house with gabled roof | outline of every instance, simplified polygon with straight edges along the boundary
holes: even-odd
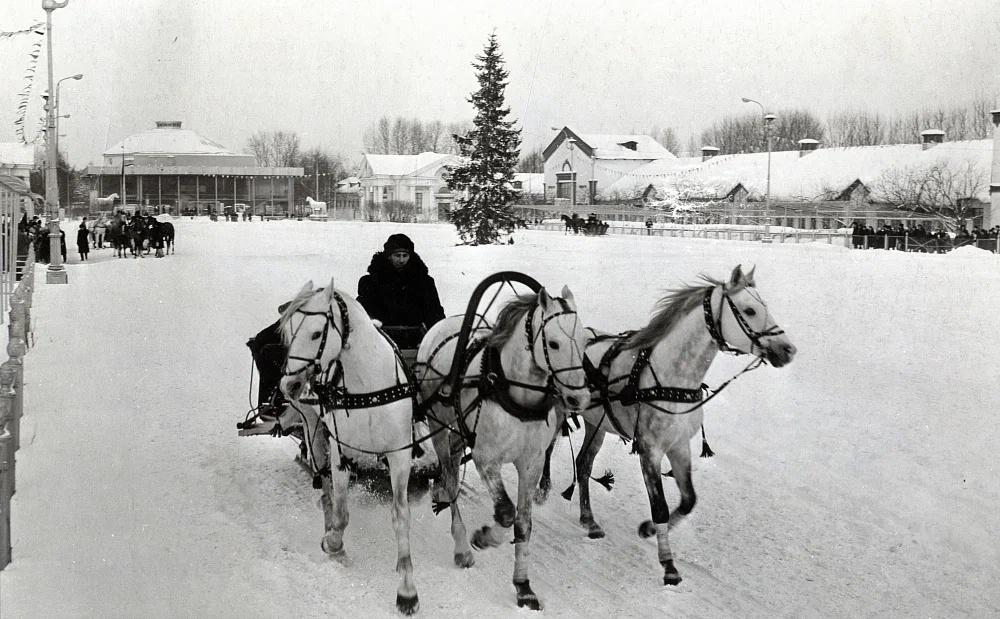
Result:
[[[449,166],[460,164],[462,160],[458,155],[425,152],[415,155],[364,154],[359,174],[361,206],[368,219],[405,219],[424,222],[444,220],[453,207],[454,197],[445,180]]]
[[[545,196],[552,196],[561,201],[566,200],[570,204],[593,204],[604,189],[624,175],[653,161],[676,158],[672,154],[649,135],[625,134],[581,134],[564,126],[543,151],[545,187]]]

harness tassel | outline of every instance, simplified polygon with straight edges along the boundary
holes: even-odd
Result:
[[[567,501],[571,500],[574,493],[576,483],[574,480],[565,490],[561,492],[561,496]]]
[[[613,472],[609,469],[605,471],[603,476],[599,478],[595,478],[591,477],[592,480],[604,487],[607,491],[611,491],[615,481]]]
[[[449,501],[432,501],[432,510],[435,515],[439,515],[438,514],[446,509],[450,508],[451,502]]]

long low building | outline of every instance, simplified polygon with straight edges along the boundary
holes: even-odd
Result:
[[[96,207],[98,198],[117,197],[116,208],[160,213],[187,214],[221,213],[225,208],[246,205],[254,214],[265,215],[294,212],[295,196],[295,179],[305,175],[302,167],[259,167],[254,156],[235,153],[218,143],[181,126],[181,121],[158,121],[155,128],[129,136],[103,153],[103,166],[88,166],[86,173],[93,180],[92,205]]]

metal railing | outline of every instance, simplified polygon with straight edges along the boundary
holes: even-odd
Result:
[[[776,243],[808,243],[817,242],[849,246],[851,234],[838,230],[793,230],[772,228],[769,234],[758,228],[739,229],[711,226],[681,226],[663,227],[617,226],[610,221],[605,234],[645,236],[750,241],[764,241]],[[566,231],[565,224],[544,223],[542,224],[529,224],[529,228],[539,230]],[[583,226],[578,230],[581,235],[586,234]]]

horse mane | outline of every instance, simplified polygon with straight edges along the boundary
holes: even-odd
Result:
[[[638,349],[652,347],[674,327],[678,321],[695,307],[703,302],[704,293],[708,290],[725,283],[702,273],[699,277],[702,283],[686,285],[670,291],[656,303],[653,315],[648,324],[631,335],[624,344],[624,349]]]
[[[488,347],[499,348],[509,341],[515,332],[515,328],[520,318],[536,306],[538,299],[537,293],[530,293],[517,296],[504,305],[499,312],[496,323],[488,339]]]
[[[303,289],[289,302],[282,312],[278,323],[278,327],[282,337],[282,342],[287,348],[291,343],[291,338],[287,335],[288,331],[286,327],[293,315],[312,299],[315,294],[323,290],[323,288],[317,289]]]

